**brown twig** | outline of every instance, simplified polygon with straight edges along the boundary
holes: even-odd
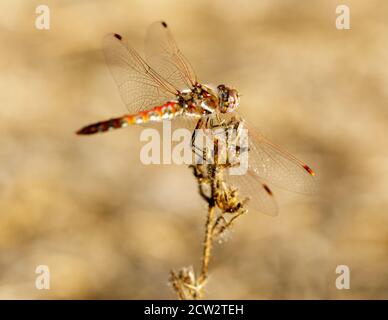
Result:
[[[205,230],[205,234],[203,246],[201,272],[198,278],[196,278],[193,268],[182,268],[179,272],[171,271],[170,282],[179,299],[183,300],[190,299],[202,299],[204,295],[204,288],[208,278],[210,261],[214,239],[222,235],[225,231],[231,227],[235,220],[245,212],[244,206],[247,199],[240,200],[237,189],[228,185],[224,178],[224,170],[239,163],[219,163],[218,158],[218,152],[219,140],[218,136],[212,136],[214,144],[214,163],[204,164],[199,164],[191,166],[194,175],[197,180],[200,195],[208,203],[208,209]],[[211,124],[211,128],[222,126],[226,130],[237,125],[236,119],[232,119],[229,123],[220,122]],[[208,150],[202,150],[204,159],[209,159]],[[209,122],[198,121],[197,128],[202,125],[208,126]]]
[[[215,206],[214,201],[213,203],[209,203],[208,208],[208,214],[206,224],[206,229],[204,243],[203,247],[202,264],[201,273],[199,277],[198,281],[201,287],[199,299],[203,296],[203,289],[205,284],[208,277],[208,273],[210,260],[213,241],[213,230],[215,219]]]

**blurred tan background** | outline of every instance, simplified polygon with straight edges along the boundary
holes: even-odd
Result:
[[[308,197],[275,189],[281,213],[275,218],[253,213],[240,218],[227,242],[215,246],[206,298],[219,299],[388,299],[388,293],[388,147],[388,70],[386,62],[388,58],[388,3],[384,1],[271,0],[251,1],[101,1],[43,1],[51,10],[51,29],[43,32],[35,29],[35,8],[41,1],[3,0],[0,4],[0,115],[1,127],[0,144],[0,298],[121,299],[174,299],[175,295],[167,284],[169,269],[193,265],[198,271],[206,210],[190,171],[182,166],[143,166],[139,159],[139,127],[91,137],[76,137],[74,131],[85,124],[123,114],[126,110],[103,59],[100,40],[107,32],[117,32],[127,36],[141,53],[148,24],[162,19],[168,22],[180,47],[195,68],[201,82],[236,86],[243,95],[240,110],[266,135],[309,163],[319,175],[318,195]],[[351,11],[351,29],[340,31],[335,28],[335,9],[337,4],[348,4]],[[36,265],[48,265],[51,272],[51,290],[35,289]],[[350,290],[336,290],[336,265],[347,264],[351,272]]]

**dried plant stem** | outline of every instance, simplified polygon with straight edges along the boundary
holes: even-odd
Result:
[[[170,282],[179,299],[183,300],[190,299],[202,299],[204,295],[204,288],[208,278],[210,261],[214,239],[218,238],[231,228],[234,221],[246,211],[244,206],[247,199],[240,199],[237,189],[233,188],[225,181],[224,170],[234,164],[230,163],[226,164],[218,161],[218,152],[219,140],[218,136],[214,136],[214,163],[192,165],[193,173],[197,181],[200,196],[208,203],[208,209],[205,230],[205,235],[203,244],[201,272],[197,278],[192,267],[183,268],[177,272],[171,270],[170,277]],[[229,122],[219,124],[225,129],[236,126],[237,120],[233,119]],[[207,159],[206,150],[203,159]],[[197,126],[203,124],[200,120]],[[217,127],[212,124],[211,127]]]
[[[199,292],[199,298],[203,297],[203,291],[204,285],[208,277],[208,273],[212,247],[213,241],[213,229],[216,216],[215,215],[215,205],[213,201],[210,201],[208,207],[208,213],[206,225],[206,229],[203,249],[201,273],[198,280],[201,289]]]
[[[179,300],[185,300],[186,297],[184,292],[183,287],[180,286],[178,281],[175,279],[179,279],[179,276],[175,271],[171,270],[170,275],[170,281],[174,289],[178,296]]]

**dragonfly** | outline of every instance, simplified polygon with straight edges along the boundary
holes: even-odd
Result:
[[[214,88],[199,82],[193,68],[178,47],[166,22],[154,22],[148,29],[145,43],[146,59],[143,59],[121,34],[113,33],[106,35],[103,40],[103,49],[106,62],[117,85],[122,99],[128,110],[127,114],[107,120],[94,123],[81,128],[76,133],[80,135],[91,135],[138,124],[142,125],[165,121],[174,121],[178,119],[187,119],[191,121],[203,121],[206,117],[236,114],[245,123],[248,129],[249,141],[249,164],[247,174],[229,177],[232,184],[239,188],[240,192],[248,197],[250,208],[272,216],[277,215],[278,209],[272,188],[274,186],[295,192],[308,194],[313,192],[315,185],[315,174],[311,167],[291,154],[270,141],[250,125],[236,111],[240,103],[240,93],[234,88],[221,84]]]

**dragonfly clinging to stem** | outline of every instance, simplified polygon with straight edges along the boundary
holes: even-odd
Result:
[[[94,123],[86,126],[76,132],[80,135],[88,135],[125,127],[137,124],[144,124],[179,118],[189,119],[196,121],[209,117],[235,113],[240,101],[240,96],[237,90],[222,84],[214,88],[199,82],[193,68],[179,49],[166,22],[156,22],[149,27],[146,40],[146,61],[129,44],[124,37],[116,33],[109,34],[104,37],[103,44],[106,61],[119,89],[120,94],[128,110],[128,114],[107,120]],[[300,193],[310,193],[314,186],[314,171],[306,164],[271,142],[250,126],[248,130],[249,136],[249,171],[244,175],[229,178],[250,198],[250,205],[263,213],[274,215],[278,212],[270,184]],[[241,121],[246,121],[239,115]]]

